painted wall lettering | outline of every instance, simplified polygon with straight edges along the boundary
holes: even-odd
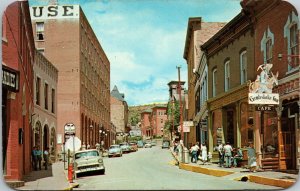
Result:
[[[30,12],[32,21],[33,20],[37,20],[56,19],[64,19],[79,18],[79,5],[49,5],[47,6],[40,6],[30,7]]]

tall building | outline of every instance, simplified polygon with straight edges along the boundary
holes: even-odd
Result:
[[[58,5],[54,2],[53,4],[45,6],[34,6],[30,7],[32,25],[36,48],[58,69],[57,100],[57,144],[59,150],[68,137],[65,133],[65,125],[71,123],[75,125],[75,131],[69,133],[74,133],[81,140],[83,144],[88,144],[93,148],[95,144],[100,142],[99,130],[103,129],[108,131],[111,127],[110,116],[110,63],[86,17],[83,11],[79,5]]]
[[[116,131],[118,134],[123,132],[124,133],[126,132],[126,128],[128,121],[128,106],[126,100],[125,102],[125,97],[123,93],[120,93],[116,85],[111,92],[111,119],[112,123],[116,126]]]
[[[153,132],[153,134],[151,135],[158,137],[162,137],[163,135],[164,126],[167,119],[167,107],[162,105],[159,105],[152,107],[151,118],[151,125]]]
[[[184,52],[183,56],[186,61],[188,69],[188,104],[187,121],[194,121],[194,127],[191,127],[189,135],[189,143],[193,143],[198,142],[203,143],[207,141],[207,127],[206,123],[208,117],[207,108],[204,104],[207,99],[207,68],[205,54],[201,51],[201,47],[204,43],[221,29],[227,23],[219,22],[204,22],[201,17],[193,17],[189,18],[188,22]]]
[[[29,6],[27,1],[16,1],[8,6],[2,17],[2,101],[2,147],[3,145],[2,156],[3,162],[2,164],[4,177],[7,182],[14,181],[20,182],[19,186],[23,184],[22,180],[25,174],[29,173],[32,169],[31,160],[31,142],[32,132],[33,102],[34,98],[33,87],[33,81],[34,77],[33,68],[35,55],[34,40],[32,34],[32,28],[29,10]]]

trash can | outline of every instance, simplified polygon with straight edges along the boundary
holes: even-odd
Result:
[[[183,161],[182,162],[187,164],[188,162],[189,164],[190,159],[189,150],[186,148],[184,148],[183,153]]]

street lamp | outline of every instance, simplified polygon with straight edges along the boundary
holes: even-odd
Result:
[[[91,138],[92,140],[90,131],[89,132],[89,137],[88,144],[90,148],[90,144],[91,145],[92,145],[92,141],[91,142]],[[91,131],[93,130],[93,126],[92,123],[89,127]],[[88,149],[89,149],[89,148],[88,148]]]

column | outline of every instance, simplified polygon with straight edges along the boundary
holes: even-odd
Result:
[[[295,122],[296,127],[295,125],[296,139],[296,149],[297,147],[296,151],[297,149],[296,154],[297,152],[296,159],[296,169],[299,169],[300,163],[300,118],[299,113],[294,116],[296,117],[295,120],[296,124]],[[299,110],[300,112],[300,101],[298,101]]]
[[[261,139],[261,130],[262,126],[261,121],[261,112],[257,112],[257,110],[254,115],[255,115],[254,130],[254,147],[256,151],[257,157],[257,162],[259,167],[262,167],[261,162],[262,157],[261,148],[262,144]]]
[[[282,102],[280,102],[280,103],[276,109],[277,114],[277,118],[278,134],[278,149],[279,165],[279,169],[282,169],[281,162],[281,155],[282,151],[281,146],[283,143],[281,133],[281,118],[282,112],[284,108],[282,106]]]
[[[212,153],[213,151],[213,124],[212,120],[213,120],[212,116],[212,112],[208,111],[207,128],[208,126],[208,151]]]
[[[241,110],[240,108],[241,102],[237,102],[235,106],[236,106],[236,110],[235,108],[236,112],[236,145],[237,147],[241,147],[241,131],[240,122],[241,116],[240,118],[241,114]]]

